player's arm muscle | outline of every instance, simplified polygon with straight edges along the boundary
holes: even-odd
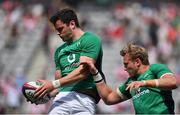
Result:
[[[158,78],[159,86],[160,88],[165,89],[176,89],[177,87],[177,81],[174,75],[172,74],[165,74],[164,76],[159,79]]]
[[[177,87],[177,81],[174,75],[172,74],[164,74],[161,78],[157,79],[150,80],[146,80],[144,81],[144,85],[142,86],[151,87],[156,87],[166,90],[172,89],[176,89]]]
[[[103,82],[99,83],[96,84],[98,91],[99,94],[105,103],[108,105],[116,104],[125,100],[126,100],[122,95],[118,94],[118,93],[115,89],[114,91],[110,88]]]
[[[86,65],[82,64],[81,63],[78,68],[69,73],[67,76],[61,78],[60,80],[61,86],[65,86],[64,85],[72,83],[86,79],[89,73],[89,70]],[[93,61],[91,62],[95,63],[95,60],[89,57],[83,56],[81,56],[80,60],[80,64],[81,62],[82,61]]]
[[[60,80],[59,78],[60,82],[61,86],[62,86],[72,83],[83,80],[83,79],[87,78],[87,76],[89,72],[84,69],[83,65],[80,65],[79,67],[70,73],[66,76],[61,78]]]

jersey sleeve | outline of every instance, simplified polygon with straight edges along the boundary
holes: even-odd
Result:
[[[157,65],[152,65],[154,66],[151,71],[153,71],[154,74],[156,74],[156,77],[159,78],[163,77],[165,74],[174,74],[172,72],[166,65],[162,64],[155,64]]]
[[[82,56],[86,56],[94,59],[97,59],[102,46],[101,45],[101,40],[98,36],[92,35],[90,35],[86,37],[81,41],[81,45],[82,51],[80,55]]]
[[[120,93],[124,96],[129,99],[131,98],[131,94],[129,92],[131,91],[127,90],[126,89],[126,85],[127,87],[128,79],[126,82],[119,86],[118,91],[118,93]]]
[[[56,70],[60,70],[61,67],[59,62],[59,58],[58,53],[59,55],[59,50],[58,48],[55,52],[54,57],[54,59]]]

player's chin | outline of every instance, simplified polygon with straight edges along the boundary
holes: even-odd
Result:
[[[128,73],[130,77],[134,77],[136,75],[134,73],[128,72]]]
[[[66,42],[71,41],[71,38],[68,36],[61,36],[62,41]]]
[[[69,41],[65,39],[66,38],[62,38],[60,39],[64,42],[65,42]]]

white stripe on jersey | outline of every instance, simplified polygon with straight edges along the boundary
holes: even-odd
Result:
[[[121,93],[117,87],[117,91],[116,89],[118,95],[121,97],[122,101],[124,101],[128,99],[128,98]]]
[[[159,78],[165,77],[163,76],[167,75],[175,75],[172,73],[166,73],[164,74]]]

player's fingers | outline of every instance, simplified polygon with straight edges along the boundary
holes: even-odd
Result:
[[[47,94],[45,89],[38,97],[38,98],[42,98]]]
[[[136,95],[136,90],[140,87],[137,85],[135,86],[134,87],[134,91]]]
[[[40,87],[35,90],[35,93],[38,92],[43,89],[43,86]]]
[[[90,62],[86,60],[81,60],[80,64],[81,64],[91,67],[92,66]]]
[[[127,85],[129,86],[125,89],[129,90],[128,89],[130,90],[130,93],[134,87],[135,83],[134,85],[134,82],[131,83]]]
[[[42,87],[40,87],[36,89],[34,95],[34,97],[39,97],[40,95],[44,90],[44,88]]]
[[[130,86],[131,85],[127,84],[126,90],[128,90]]]
[[[88,62],[86,60],[82,60],[81,59],[80,64],[84,65],[88,65]]]
[[[134,86],[132,85],[130,88],[130,91],[131,93]]]
[[[47,93],[45,93],[45,96],[44,94],[43,98],[48,97],[49,97]]]
[[[133,83],[128,83],[130,84],[127,84],[126,90],[130,89],[131,86],[132,88]]]
[[[139,87],[138,83],[137,85],[134,86],[134,89],[138,89]]]

